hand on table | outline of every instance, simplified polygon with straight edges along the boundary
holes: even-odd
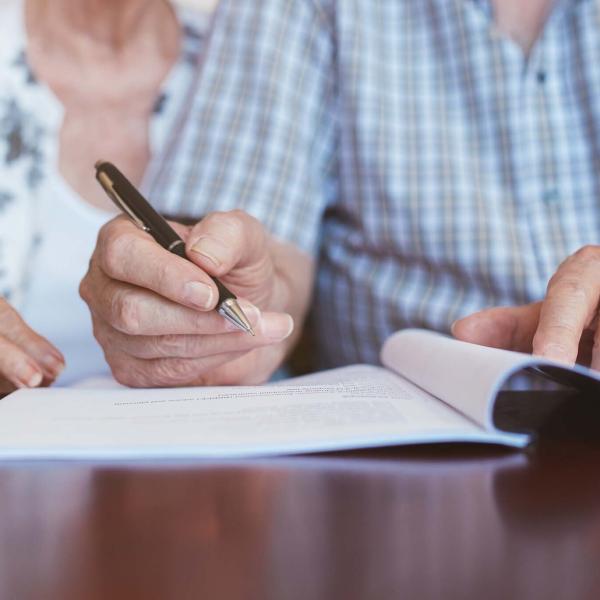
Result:
[[[32,388],[51,384],[60,374],[64,368],[64,359],[61,353],[48,341],[33,331],[23,320],[20,316],[4,299],[0,299],[0,393],[6,393],[18,388]]]
[[[191,229],[171,223],[186,242],[187,253],[192,263],[166,251],[147,234],[122,217],[114,219],[102,229],[88,272],[81,285],[80,293],[91,309],[95,335],[117,380],[126,385],[137,387],[198,385],[252,384],[264,382],[282,362],[288,349],[287,339],[294,329],[294,320],[287,312],[290,290],[277,268],[275,257],[288,251],[285,245],[274,242],[257,220],[239,210],[228,213],[212,213]],[[256,338],[236,329],[214,310],[218,299],[216,288],[208,273],[218,277],[236,294],[256,333]]]
[[[565,260],[550,281],[543,301],[519,307],[503,307],[484,310],[457,321],[453,326],[453,333],[457,339],[483,345],[529,353],[571,365],[577,362],[600,371],[600,329],[598,325],[598,314],[600,298],[600,246],[586,246]]]

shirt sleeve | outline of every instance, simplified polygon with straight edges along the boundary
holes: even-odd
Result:
[[[189,110],[172,152],[165,155],[151,195],[163,211],[172,214],[199,215],[215,210],[243,209],[256,217],[276,236],[293,243],[313,255],[317,251],[321,218],[326,206],[336,194],[335,161],[336,128],[333,109],[336,93],[334,51],[330,13],[313,0],[222,0],[214,18]]]

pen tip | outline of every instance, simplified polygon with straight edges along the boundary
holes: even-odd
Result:
[[[225,318],[241,330],[246,332],[254,336],[256,335],[249,320],[237,302],[233,297],[224,301],[219,307],[218,312]]]
[[[94,165],[95,169],[99,169],[106,161],[102,160],[97,160]]]

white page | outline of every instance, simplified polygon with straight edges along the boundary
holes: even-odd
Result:
[[[70,389],[22,390],[0,401],[0,458],[113,458],[220,457],[264,455],[438,441],[497,441],[521,446],[523,441],[503,436],[494,438],[454,411],[388,371],[374,367],[340,370],[317,376],[337,383],[298,384],[257,387],[199,388],[156,390],[88,390]]]
[[[492,421],[493,403],[500,388],[511,375],[527,367],[551,366],[561,371],[572,371],[596,382],[600,381],[598,375],[582,367],[569,368],[554,362],[539,359],[530,355],[480,346],[459,341],[430,331],[409,329],[396,333],[387,340],[381,352],[381,362],[390,369],[407,378],[434,396],[443,400],[488,430],[495,430]]]

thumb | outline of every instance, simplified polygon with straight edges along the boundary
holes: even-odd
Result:
[[[222,276],[227,274],[235,268],[240,269],[250,266],[257,282],[261,274],[256,267],[269,264],[267,238],[265,231],[261,223],[253,217],[242,211],[236,210],[229,212],[216,212],[208,215],[192,228],[187,238],[186,248],[188,257],[196,264],[213,276]]]
[[[500,307],[488,309],[478,312],[457,321],[452,326],[452,334],[458,339],[464,341],[486,346],[528,353],[532,353],[532,341],[537,328],[542,303],[538,302],[518,307]]]

